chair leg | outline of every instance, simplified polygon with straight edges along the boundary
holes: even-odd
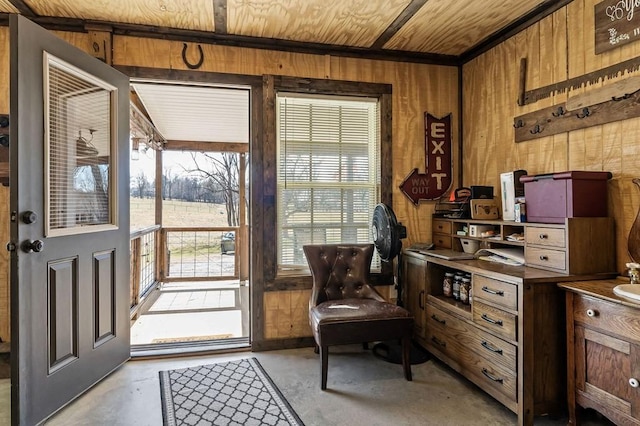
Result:
[[[402,356],[404,375],[407,381],[412,381],[411,364],[410,358],[411,346],[411,338],[408,336],[402,338]]]
[[[328,346],[320,346],[321,364],[321,390],[327,390],[327,381],[328,359]]]

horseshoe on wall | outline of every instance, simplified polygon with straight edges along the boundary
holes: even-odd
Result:
[[[204,55],[203,50],[200,44],[197,45],[200,57],[199,61],[195,64],[191,64],[187,59],[186,55],[187,47],[187,42],[183,44],[182,54],[182,58],[184,62],[189,69],[196,69],[200,68],[203,63],[204,59]]]

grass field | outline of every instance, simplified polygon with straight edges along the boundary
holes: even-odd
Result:
[[[224,231],[203,232],[187,231],[183,232],[170,232],[167,236],[167,248],[169,252],[169,277],[220,276],[230,276],[234,274],[235,266],[235,255],[221,255],[221,238]],[[168,227],[174,226],[193,227],[228,227],[225,205],[170,200],[163,202],[163,226]],[[155,201],[151,199],[130,198],[131,230],[141,229],[154,225],[155,216],[154,209]]]
[[[228,226],[226,212],[226,206],[222,204],[216,204],[180,201],[176,200],[165,200],[163,203],[163,226],[193,226],[224,227]],[[130,230],[139,229],[154,225],[155,221],[155,215],[154,211],[155,199],[150,199],[130,198],[130,217],[131,223]]]

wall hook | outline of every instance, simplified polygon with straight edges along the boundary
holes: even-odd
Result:
[[[186,56],[187,46],[188,48],[187,43],[183,43],[182,56],[182,58],[184,62],[189,69],[196,69],[200,68],[203,63],[204,59],[204,55],[203,50],[200,44],[197,45],[200,57],[198,62],[196,64],[192,64],[187,60]]]
[[[576,117],[580,119],[582,119],[586,117],[590,116],[590,112],[588,107],[584,107],[586,108],[583,108],[581,113],[576,114]]]
[[[520,128],[524,127],[525,124],[523,120],[522,119],[518,119],[513,125],[514,128]]]
[[[566,111],[562,106],[559,106],[556,112],[552,112],[552,115],[555,117],[559,117],[565,115]]]
[[[530,133],[533,134],[537,134],[542,132],[542,127],[541,129],[540,125],[536,124],[532,130],[530,130]]]
[[[626,93],[622,96],[618,96],[620,97],[613,96],[612,99],[614,101],[619,101],[630,98],[632,94]]]

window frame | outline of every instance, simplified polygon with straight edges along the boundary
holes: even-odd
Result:
[[[318,244],[321,240],[315,241],[324,229],[328,244],[336,236],[338,228],[343,239],[347,230],[344,214],[350,209],[344,202],[349,193],[356,198],[358,191],[364,191],[368,196],[360,208],[368,207],[367,217],[361,216],[356,229],[350,228],[358,241],[343,241],[354,243],[371,242],[370,222],[375,205],[379,203],[380,189],[380,115],[378,98],[279,92],[276,97],[278,166],[277,171],[278,192],[276,210],[278,221],[277,244],[278,270],[305,272],[309,271],[300,243],[292,246],[284,243],[291,238],[291,232],[307,233],[312,242]],[[283,218],[288,206],[279,206],[288,191],[308,193],[314,199],[308,200],[310,217],[307,221],[291,223]],[[316,205],[314,194],[324,193],[336,197],[333,201],[340,200],[342,212],[340,218],[332,214],[330,220],[320,204]],[[351,130],[362,132],[356,141],[351,134],[337,137],[340,127],[354,125],[354,116],[335,112],[344,108],[358,112],[358,124]],[[312,169],[319,172],[340,173],[339,182],[332,179],[317,181],[311,179]],[[335,128],[327,133],[318,134],[321,130],[313,125],[314,119],[324,120],[323,125],[330,121]],[[339,166],[345,161],[356,161],[360,172],[342,174],[346,171]],[[371,271],[377,271],[381,265],[379,256],[375,256]],[[294,158],[304,158],[302,170],[298,169]],[[289,148],[297,153],[290,157],[286,154]],[[283,227],[290,230],[285,240]],[[295,176],[295,171],[301,171],[300,179]],[[288,122],[287,116],[292,118],[292,123]],[[342,155],[335,154],[347,149]],[[353,215],[359,214],[356,208]],[[366,126],[359,127],[366,122]]]
[[[278,271],[278,249],[273,242],[277,241],[277,132],[276,95],[280,92],[340,96],[378,98],[380,121],[380,202],[392,206],[392,86],[388,84],[370,83],[323,79],[314,79],[267,75],[263,79],[264,102],[263,109],[264,142],[262,156],[262,200],[258,205],[262,205],[262,241],[272,243],[263,245],[260,255],[264,282],[266,291],[284,289],[311,288],[310,274],[299,271]],[[393,283],[393,269],[389,262],[383,262],[380,273],[371,274],[374,283],[389,285]],[[258,256],[253,256],[255,262]]]

